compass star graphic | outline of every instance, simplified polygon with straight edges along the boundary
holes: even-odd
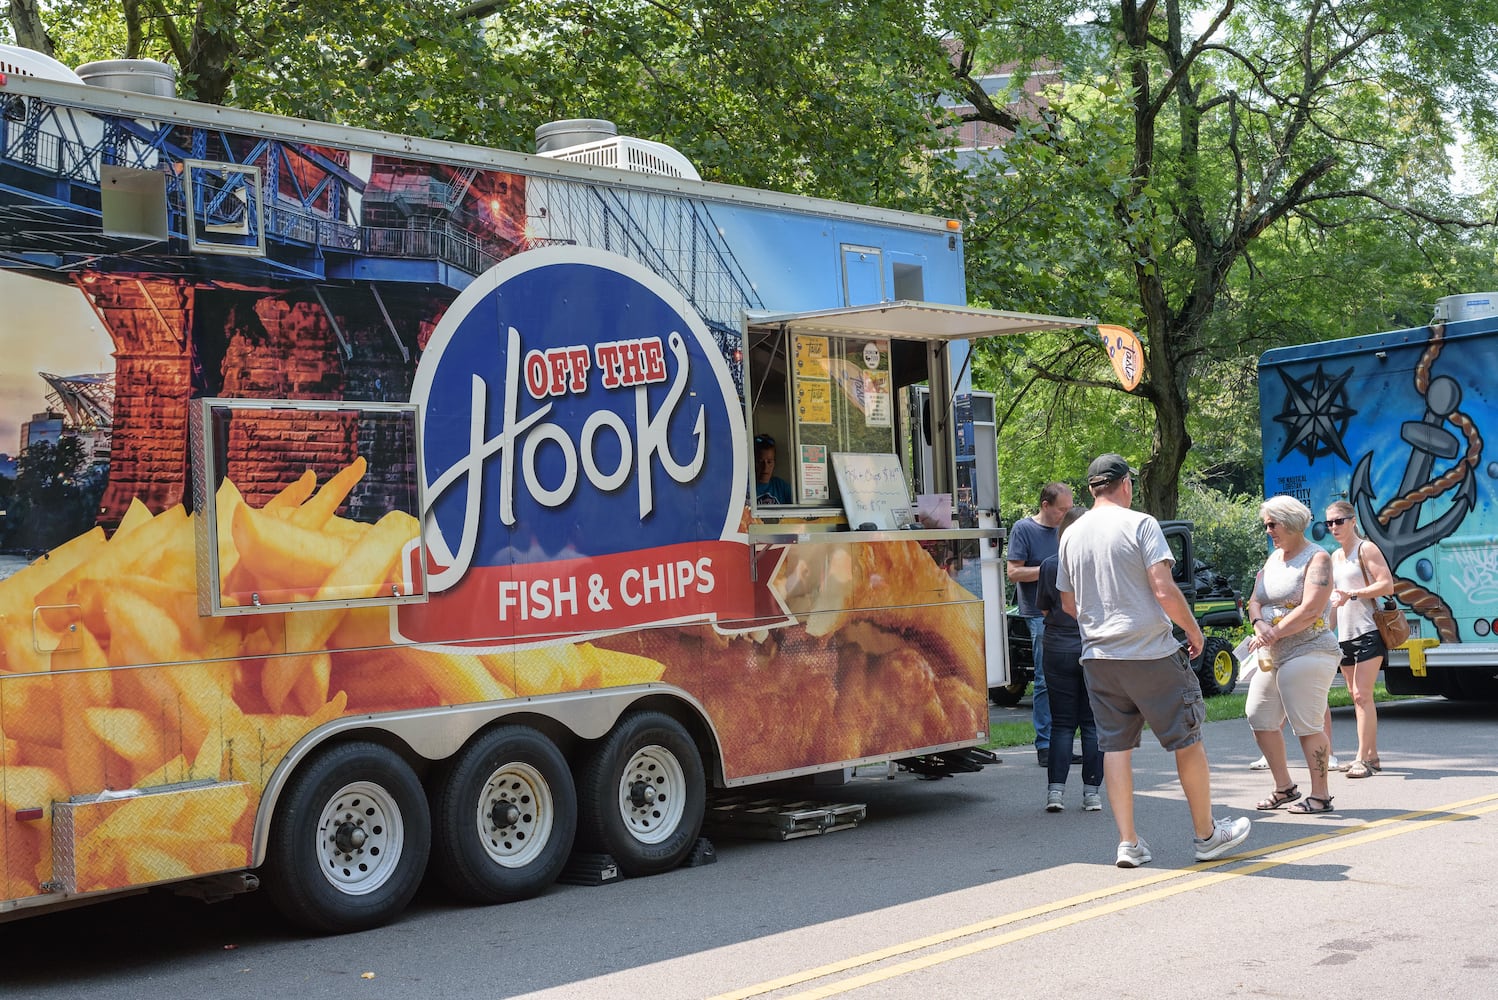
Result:
[[[1345,384],[1355,369],[1350,368],[1336,377],[1328,376],[1322,365],[1318,364],[1314,373],[1301,382],[1294,381],[1284,370],[1278,371],[1287,391],[1282,411],[1273,419],[1287,427],[1287,438],[1278,458],[1283,459],[1293,450],[1300,451],[1312,464],[1317,457],[1334,454],[1346,462],[1351,462],[1341,439],[1348,421],[1357,411],[1348,406]]]

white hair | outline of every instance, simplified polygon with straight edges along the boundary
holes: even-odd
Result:
[[[1303,502],[1289,495],[1278,495],[1267,500],[1260,507],[1260,517],[1270,519],[1282,525],[1290,532],[1299,534],[1304,532],[1312,520],[1312,512]]]

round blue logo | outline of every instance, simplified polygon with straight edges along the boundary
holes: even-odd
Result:
[[[422,406],[422,466],[428,542],[439,567],[431,582],[434,591],[449,588],[472,566],[500,566],[614,554],[737,534],[747,467],[742,416],[722,350],[682,295],[654,274],[623,257],[580,247],[552,247],[520,253],[482,275],[461,293],[439,323],[419,364],[411,398]]]

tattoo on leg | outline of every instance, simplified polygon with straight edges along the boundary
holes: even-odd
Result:
[[[1311,766],[1314,773],[1325,775],[1328,773],[1328,753],[1325,747],[1319,747],[1313,752]]]

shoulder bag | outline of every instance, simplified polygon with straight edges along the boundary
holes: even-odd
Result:
[[[1374,605],[1371,617],[1387,649],[1393,649],[1403,645],[1410,638],[1411,632],[1408,620],[1405,615],[1398,607],[1392,596],[1385,595],[1381,606],[1376,598],[1370,599]],[[1366,583],[1371,586],[1371,580],[1361,558],[1361,541],[1359,547],[1359,565]]]

